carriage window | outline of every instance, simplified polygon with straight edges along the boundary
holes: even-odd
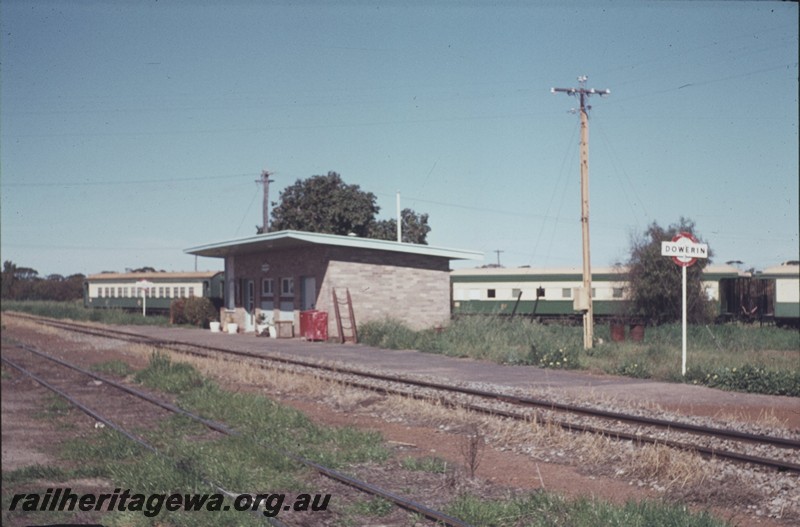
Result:
[[[571,298],[572,296],[572,289],[570,288],[562,288],[562,298]]]
[[[612,297],[615,298],[622,298],[623,296],[623,288],[612,288]]]
[[[515,299],[519,298],[521,294],[521,289],[515,288],[513,289],[512,290],[512,297]]]
[[[545,297],[545,289],[541,286],[537,288],[536,293],[536,298],[540,298]]]
[[[496,290],[494,289],[488,289],[487,292],[487,297],[490,298],[496,298]]]

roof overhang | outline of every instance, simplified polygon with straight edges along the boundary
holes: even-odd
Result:
[[[484,255],[480,252],[428,246],[424,245],[356,237],[286,230],[230,240],[184,249],[185,253],[200,256],[222,258],[233,255],[248,254],[317,245],[324,245],[358,249],[373,250],[422,255],[445,258],[449,260],[482,260]]]

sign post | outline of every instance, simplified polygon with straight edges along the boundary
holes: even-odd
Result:
[[[146,318],[146,303],[147,293],[149,289],[155,286],[155,284],[149,281],[145,280],[140,280],[135,283],[136,287],[143,291],[142,297],[143,315]]]
[[[707,244],[701,243],[690,233],[682,232],[672,238],[670,242],[662,241],[662,256],[668,256],[672,257],[673,262],[680,266],[682,271],[682,374],[684,377],[686,372],[687,340],[686,328],[687,322],[687,268],[695,263],[698,258],[708,259],[708,248]]]

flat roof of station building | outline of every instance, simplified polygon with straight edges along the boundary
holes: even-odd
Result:
[[[383,251],[431,256],[445,258],[449,260],[483,260],[483,253],[474,251],[437,247],[425,245],[358,237],[316,233],[288,230],[284,230],[213,243],[185,249],[185,253],[201,256],[223,258],[230,255],[249,254],[266,251],[317,245],[325,245],[349,248]]]

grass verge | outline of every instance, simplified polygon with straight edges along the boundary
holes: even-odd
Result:
[[[142,316],[140,312],[136,313],[119,309],[105,309],[87,308],[83,306],[82,300],[71,302],[43,301],[19,301],[3,300],[0,310],[26,313],[46,317],[79,321],[89,321],[107,324],[126,325],[169,325],[169,318],[163,315],[150,314],[146,317]]]
[[[572,527],[594,527],[665,526],[698,527],[721,527],[729,524],[715,518],[706,512],[696,513],[689,512],[686,507],[650,501],[630,502],[621,506],[601,501],[582,498],[575,500],[569,500],[548,492],[537,492],[503,501],[490,501],[468,495],[463,495],[450,505],[447,512],[472,524],[484,527],[514,527],[523,525],[527,527],[549,527],[555,525],[568,525]]]
[[[365,323],[359,327],[360,340],[365,344],[392,349],[413,349],[450,356],[469,357],[505,364],[522,364],[555,369],[585,369],[633,377],[708,385],[717,388],[767,394],[800,396],[800,333],[795,330],[764,326],[730,324],[710,326],[690,326],[687,330],[688,350],[688,372],[684,379],[680,374],[681,348],[681,325],[667,325],[647,328],[644,340],[640,342],[612,342],[608,325],[596,325],[595,334],[599,342],[591,351],[582,350],[582,328],[562,325],[547,325],[520,319],[513,320],[488,316],[457,318],[443,331],[413,331],[397,321],[389,320]]]

